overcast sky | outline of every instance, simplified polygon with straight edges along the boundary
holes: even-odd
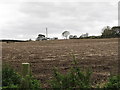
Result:
[[[118,2],[113,0],[114,1],[110,0],[105,2],[105,0],[101,2],[97,2],[85,0],[85,2],[79,0],[73,1],[59,1],[51,0],[44,2],[40,0],[0,0],[0,39],[21,39],[25,40],[30,39],[30,38],[34,40],[36,39],[38,34],[45,34],[45,29],[47,26],[48,30],[48,36],[51,37],[57,37],[62,38],[62,32],[67,30],[68,31],[73,35],[77,35],[78,37],[82,34],[85,33],[89,33],[89,35],[101,35],[101,31],[103,27],[108,26],[117,26],[118,24]]]

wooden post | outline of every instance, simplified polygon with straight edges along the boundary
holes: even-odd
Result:
[[[22,63],[22,75],[23,79],[21,83],[21,88],[29,88],[30,86],[30,64],[28,63]]]
[[[30,75],[30,64],[28,63],[22,63],[22,73],[23,77],[27,75]]]

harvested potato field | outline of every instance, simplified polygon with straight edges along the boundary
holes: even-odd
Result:
[[[52,78],[53,70],[54,67],[58,67],[61,72],[65,74],[67,70],[69,70],[72,65],[73,58],[72,56],[73,54],[76,58],[77,63],[78,61],[78,65],[82,70],[86,69],[91,68],[93,72],[91,77],[91,81],[93,85],[100,83],[106,82],[107,79],[110,75],[117,74],[118,60],[118,39],[73,39],[69,40],[56,40],[40,41],[22,42],[6,43],[2,43],[2,58],[3,64],[5,63],[9,64],[13,67],[18,71],[20,72],[21,70],[21,63],[29,62],[31,65],[32,73],[37,79],[41,81],[44,87],[48,87],[48,85],[46,85],[47,81],[51,79]]]

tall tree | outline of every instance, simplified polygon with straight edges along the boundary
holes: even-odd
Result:
[[[102,31],[102,37],[107,38],[112,37],[112,33],[113,33],[110,27],[111,26],[107,26],[103,28]]]
[[[62,34],[62,36],[66,38],[67,40],[67,38],[70,34],[70,32],[68,31],[64,31]]]
[[[120,37],[120,26],[116,26],[111,28],[108,26],[106,28],[105,26],[102,30],[102,37],[105,38],[111,38]]]

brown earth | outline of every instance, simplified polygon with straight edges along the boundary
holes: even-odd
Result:
[[[109,76],[114,74],[117,74],[118,60],[118,39],[77,39],[75,40],[53,40],[47,41],[25,42],[7,43],[3,43],[2,46],[2,58],[3,64],[6,63],[10,64],[13,67],[17,70],[20,71],[21,69],[21,63],[29,62],[31,65],[32,72],[35,77],[42,82],[44,87],[48,87],[46,84],[46,82],[52,78],[53,69],[54,67],[58,67],[60,71],[64,73],[70,68],[72,64],[70,63],[73,61],[73,57],[70,55],[73,54],[76,56],[76,60],[78,61],[79,65],[78,65],[81,69],[92,68],[93,73],[91,79],[91,80],[94,86],[97,83],[101,83],[106,81]]]

